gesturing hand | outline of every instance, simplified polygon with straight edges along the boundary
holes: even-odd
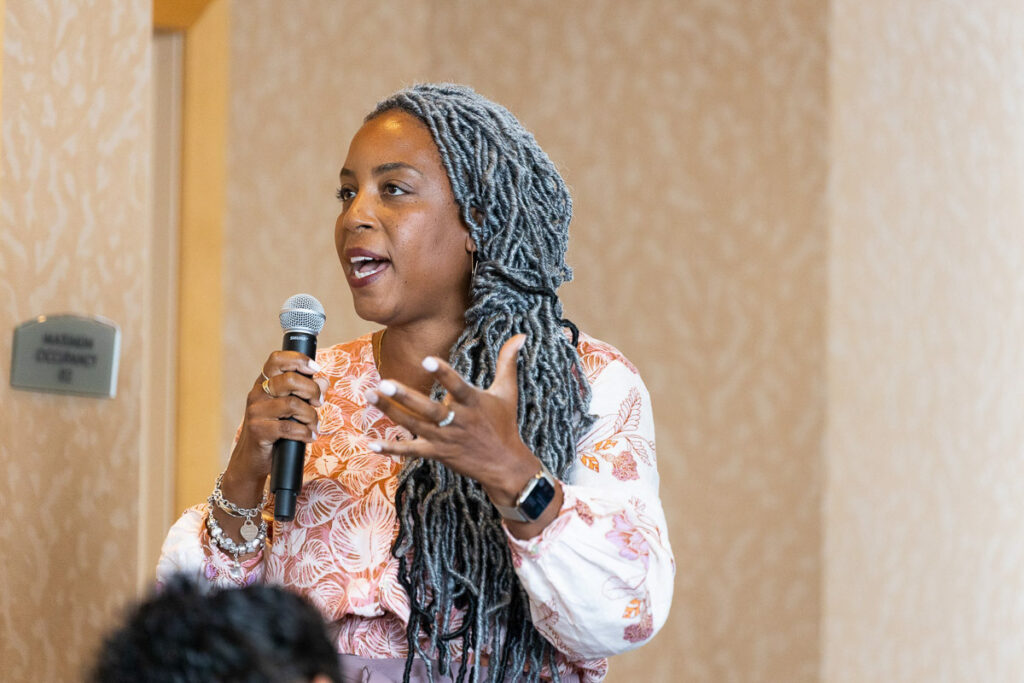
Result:
[[[512,505],[521,490],[540,468],[540,461],[521,440],[517,420],[518,393],[516,359],[527,337],[521,334],[511,337],[500,349],[493,383],[485,390],[470,385],[443,360],[432,357],[425,358],[422,365],[449,392],[444,402],[439,402],[396,381],[383,380],[377,389],[368,391],[366,398],[397,424],[405,427],[418,437],[414,440],[370,442],[370,448],[376,452],[407,457],[421,457],[439,461],[451,469],[479,481],[491,500],[501,505]]]

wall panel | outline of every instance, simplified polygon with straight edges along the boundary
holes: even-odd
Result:
[[[0,213],[0,359],[4,359],[0,396],[0,495],[4,508],[0,531],[0,635],[0,655],[6,680],[77,680],[81,664],[91,656],[97,638],[136,588],[138,481],[141,422],[143,283],[147,270],[149,147],[148,131],[150,15],[145,3],[40,1],[31,3],[16,0],[6,3],[3,42],[3,102]],[[9,387],[10,330],[18,323],[43,313],[101,314],[122,326],[122,350],[117,398],[104,400],[16,391]]]
[[[831,78],[833,97],[831,124],[833,182],[830,203],[830,273],[826,539],[825,680],[836,683],[864,680],[1018,682],[1024,667],[1024,528],[1024,350],[1024,66],[1024,9],[1016,2],[852,2],[833,2]]]

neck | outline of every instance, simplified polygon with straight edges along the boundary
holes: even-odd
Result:
[[[422,360],[427,356],[435,356],[447,361],[450,350],[464,329],[462,321],[441,324],[434,322],[427,322],[388,326],[382,332],[383,336],[377,340],[379,353],[378,368],[381,372],[382,377],[396,380],[428,395],[433,384],[433,376],[421,367]]]

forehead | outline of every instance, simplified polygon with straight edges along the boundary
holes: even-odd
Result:
[[[402,110],[392,110],[379,115],[364,124],[352,139],[345,165],[346,169],[356,170],[358,166],[365,164],[376,166],[383,163],[403,162],[414,166],[423,171],[433,170],[444,171],[437,148],[426,126],[416,117]]]

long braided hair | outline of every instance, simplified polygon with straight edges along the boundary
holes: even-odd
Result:
[[[477,262],[464,329],[448,358],[454,369],[475,386],[488,388],[494,379],[499,349],[508,338],[520,332],[528,335],[518,361],[518,422],[523,443],[556,475],[564,478],[574,458],[577,441],[594,420],[589,414],[590,390],[575,350],[579,331],[563,317],[556,289],[573,276],[565,261],[572,202],[563,178],[532,136],[509,111],[465,87],[449,84],[423,84],[401,91],[379,103],[367,120],[397,108],[415,116],[429,129],[449,178],[454,196],[477,247]],[[407,682],[417,653],[429,667],[436,656],[443,675],[452,671],[450,644],[459,643],[463,654],[456,681],[479,681],[481,654],[489,655],[489,681],[521,680],[536,681],[546,664],[557,681],[552,645],[533,627],[527,596],[515,574],[501,518],[478,483],[430,460],[409,461],[401,473],[395,498],[400,528],[392,550],[399,562],[399,579],[409,595],[411,611],[407,629],[409,652],[404,676]],[[570,343],[562,327],[569,327],[573,338]],[[434,399],[444,392],[435,386]]]

